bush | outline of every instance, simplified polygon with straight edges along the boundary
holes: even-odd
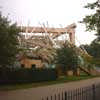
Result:
[[[69,47],[65,46],[67,47],[63,47],[57,50],[56,64],[60,65],[61,67],[62,65],[62,69],[65,70],[75,70],[77,68],[78,62],[78,55],[75,49],[77,48],[73,47]]]
[[[57,77],[55,69],[41,69],[43,70],[35,69],[37,70],[27,69],[22,68],[20,69],[14,69],[8,68],[4,69],[0,68],[1,75],[0,76],[0,83],[2,84],[6,83],[4,84],[9,83],[23,83],[32,82],[36,82],[49,81],[56,80]]]
[[[100,66],[100,59],[98,58],[93,58],[92,63],[93,64],[97,66]]]

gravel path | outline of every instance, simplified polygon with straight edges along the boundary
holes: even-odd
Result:
[[[77,88],[89,86],[93,84],[97,84],[100,83],[100,78],[94,78],[92,79],[83,80],[79,81],[66,83],[53,85],[40,87],[34,88],[24,89],[20,90],[8,91],[0,91],[0,100],[41,100],[42,97],[53,95],[56,93],[57,93],[67,90],[72,90]]]

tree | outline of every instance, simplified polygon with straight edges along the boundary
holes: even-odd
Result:
[[[12,23],[7,19],[9,18],[2,16],[2,14],[0,11],[0,66],[6,66],[11,64],[15,61],[16,55],[18,52],[18,34],[20,30],[19,29],[14,22],[14,24],[10,24]]]
[[[90,15],[85,16],[85,19],[84,17],[82,22],[86,25],[87,32],[88,31],[96,31],[97,36],[99,37],[100,35],[100,4],[99,0],[95,1],[97,2],[91,3],[89,3],[84,7],[92,10],[94,10],[95,13],[94,13]]]
[[[66,70],[75,70],[77,68],[78,62],[78,55],[76,51],[76,48],[75,47],[71,47],[65,46],[67,47],[62,47],[57,50],[56,64],[60,64],[59,65],[63,67],[61,68],[65,71]]]
[[[54,59],[56,55],[56,49],[52,47],[53,48],[38,48],[34,50],[32,50],[32,54],[30,55],[36,56],[40,58],[41,58],[44,63],[46,62],[46,63],[50,64],[54,63]]]
[[[92,50],[90,46],[91,45],[84,44],[86,45],[80,45],[80,48],[83,49],[84,48],[87,52],[87,53],[91,55]]]
[[[91,49],[90,54],[95,58],[100,58],[100,40],[96,39],[90,44],[90,51]]]
[[[97,1],[93,3],[89,3],[84,7],[92,10],[95,12],[93,14],[85,16],[85,18],[83,18],[82,24],[83,22],[86,26],[86,30],[89,31],[95,31],[97,36],[97,38],[88,46],[84,45],[86,46],[84,46],[88,53],[94,57],[95,58],[100,58],[100,49],[99,51],[100,45],[100,1],[98,0]]]

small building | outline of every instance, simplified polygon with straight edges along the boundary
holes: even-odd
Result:
[[[41,59],[37,57],[30,57],[26,56],[28,57],[23,57],[20,59],[21,67],[28,68],[42,68],[43,67],[43,63]]]

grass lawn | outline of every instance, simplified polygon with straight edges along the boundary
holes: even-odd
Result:
[[[87,79],[93,78],[96,76],[94,76],[80,75],[78,78],[77,76],[67,77],[63,76],[54,81],[38,82],[39,83],[27,83],[19,84],[5,85],[0,85],[0,90],[4,91],[7,90],[5,91],[10,90],[22,89],[31,88],[43,86],[49,85],[58,84],[69,82],[82,80]]]

